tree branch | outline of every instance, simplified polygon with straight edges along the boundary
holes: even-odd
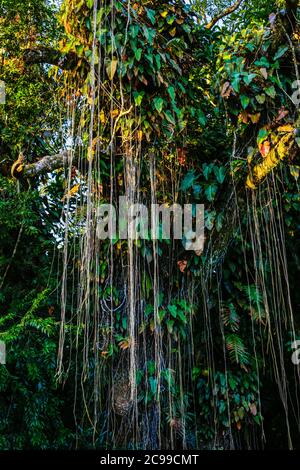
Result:
[[[241,4],[244,0],[238,0],[236,3],[229,7],[225,10],[217,15],[207,24],[205,26],[206,29],[211,29],[218,21],[234,12],[234,11],[238,9]]]
[[[18,179],[23,178],[32,178],[52,171],[56,169],[62,168],[69,163],[69,151],[64,151],[64,152],[50,156],[45,156],[39,160],[33,163],[28,164],[24,163],[24,158],[19,158],[14,164],[11,171],[12,176]]]
[[[49,48],[45,47],[41,47],[37,49],[26,49],[23,54],[24,62],[29,65],[32,64],[43,63],[48,64],[55,65],[65,70],[71,70],[75,68],[78,62],[79,58],[75,53],[71,52],[63,54],[59,51]]]

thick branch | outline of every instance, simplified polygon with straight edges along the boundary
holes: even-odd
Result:
[[[15,163],[12,168],[12,176],[16,178],[32,178],[52,171],[63,167],[67,165],[69,160],[69,151],[64,151],[64,152],[50,156],[45,156],[39,160],[33,163],[28,164],[24,163],[24,159],[20,158]]]
[[[207,30],[208,29],[211,29],[218,21],[234,12],[234,11],[238,9],[241,4],[244,0],[238,0],[236,3],[229,7],[225,10],[217,15],[205,26]]]
[[[63,54],[59,51],[49,48],[45,47],[41,47],[37,49],[26,49],[24,52],[23,57],[26,64],[32,64],[43,63],[47,64],[56,65],[62,69],[67,70],[71,70],[75,68],[78,62],[79,58],[75,53],[71,52]]]

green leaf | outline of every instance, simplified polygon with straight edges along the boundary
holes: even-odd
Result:
[[[217,232],[220,232],[223,226],[224,215],[221,213],[217,215],[216,220],[216,228]]]
[[[92,27],[91,26],[91,20],[89,17],[85,19],[85,22],[87,29],[91,31]]]
[[[207,187],[205,190],[205,194],[208,200],[208,201],[212,202],[214,199],[218,189],[217,185],[213,184],[208,186]]]
[[[269,87],[264,90],[267,95],[274,99],[276,96],[276,91],[274,87],[275,86],[270,86],[272,87]]]
[[[76,52],[79,56],[83,54],[85,46],[83,45],[79,45],[81,46],[75,46]]]
[[[255,97],[259,104],[263,104],[265,102],[266,98],[267,97],[263,94],[258,94],[260,95],[256,95]]]
[[[201,186],[199,184],[195,184],[194,186],[193,184],[193,192],[196,197],[200,195],[201,191]]]
[[[149,380],[149,382],[151,390],[152,393],[155,394],[157,389],[157,379],[153,378],[155,377],[150,377]]]
[[[245,47],[251,52],[253,52],[255,49],[255,45],[252,43],[247,43]]]
[[[262,57],[258,60],[255,61],[254,64],[259,67],[263,67],[268,68],[270,67],[270,64],[266,57],[262,56],[264,57]]]
[[[185,323],[186,323],[187,320],[185,314],[182,310],[178,309],[177,312],[177,317],[179,317],[182,322]]]
[[[155,97],[153,101],[154,101],[154,105],[155,109],[159,112],[157,113],[161,113],[161,112],[163,108],[164,100],[160,97]]]
[[[240,98],[243,109],[246,109],[250,102],[250,98],[249,97],[245,95],[241,95]]]
[[[159,323],[163,323],[162,322],[165,316],[166,311],[164,309],[160,309],[158,312],[158,315]]]
[[[172,111],[166,110],[165,113],[164,113],[167,119],[171,124],[175,125],[175,123],[176,123],[174,118],[171,112]]]
[[[175,90],[173,86],[169,86],[167,89],[170,96],[172,100],[175,100]]]
[[[152,24],[153,25],[154,25],[156,20],[155,19],[155,11],[151,9],[147,8],[145,8],[146,12],[146,13]]]
[[[134,91],[133,93],[135,104],[136,106],[140,106],[144,95],[145,93],[144,91],[140,92]]]
[[[153,313],[154,309],[153,310],[153,305],[149,304],[147,305],[146,306],[145,311],[145,315],[148,316],[152,313]]]
[[[143,25],[143,33],[148,43],[151,45],[153,44],[154,38],[156,35],[156,31],[154,29],[150,28],[145,25]]]
[[[288,46],[280,46],[273,58],[274,60],[275,61],[283,56],[289,48]]]
[[[206,116],[205,115],[203,111],[199,108],[197,111],[197,115],[199,124],[203,126],[205,126],[207,122]]]
[[[250,84],[256,76],[256,74],[254,73],[250,73],[246,75],[243,78],[243,80],[246,85],[250,85]]]
[[[181,189],[182,191],[186,191],[188,189],[192,187],[196,179],[196,177],[194,171],[189,171],[185,176],[181,184]]]
[[[218,167],[214,166],[213,171],[214,169],[214,173],[218,182],[221,184],[223,183],[226,175],[226,171],[225,167]]]
[[[242,339],[236,334],[229,334],[225,336],[226,346],[229,353],[230,360],[234,363],[234,362],[242,365],[246,365],[249,364],[249,355],[244,344]]]
[[[236,76],[232,82],[231,83],[233,90],[237,93],[239,93],[240,89],[240,83],[241,79],[240,76]]]
[[[153,361],[148,361],[147,364],[147,368],[150,376],[153,375],[154,375],[155,371],[155,362]]]
[[[87,2],[87,6],[90,10],[92,8],[94,4],[94,0],[87,0],[86,4]]]
[[[203,174],[206,180],[208,180],[209,176],[212,172],[213,170],[213,166],[212,164],[208,164],[204,163],[202,167],[203,169]]]
[[[268,136],[269,135],[269,131],[264,128],[261,128],[259,132],[257,137],[257,141],[258,145],[264,142]]]
[[[167,307],[172,317],[176,318],[177,316],[177,307],[174,305],[168,305],[168,307]]]
[[[133,39],[138,35],[139,29],[139,25],[134,25],[132,24],[130,28],[130,35],[132,39],[133,37]]]
[[[174,320],[167,320],[167,323],[166,321],[168,332],[171,334],[173,332]]]
[[[158,70],[160,70],[161,66],[161,56],[158,54],[155,55],[155,60],[157,67]]]
[[[140,61],[142,53],[142,48],[138,48],[135,52],[135,57],[137,61]]]

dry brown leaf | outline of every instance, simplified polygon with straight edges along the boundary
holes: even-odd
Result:
[[[228,98],[230,95],[232,91],[232,86],[231,88],[230,82],[226,81],[228,82],[225,82],[222,88],[221,93],[221,97],[224,98]]]
[[[184,272],[187,266],[187,260],[181,260],[177,262],[177,264],[179,268],[182,273]]]
[[[241,121],[245,124],[247,124],[249,120],[248,115],[246,111],[242,111],[239,115],[240,116],[238,116]]]
[[[271,147],[271,145],[269,141],[267,140],[263,142],[263,143],[259,145],[259,150],[264,159],[265,158],[266,158],[270,151]]]
[[[253,124],[254,124],[258,123],[261,115],[261,113],[257,113],[255,114],[249,115],[250,118]]]
[[[129,348],[130,346],[130,339],[127,339],[120,341],[119,344],[120,349],[125,350]]]
[[[284,108],[281,108],[279,111],[278,115],[276,119],[277,122],[281,120],[289,114],[289,111]]]
[[[251,412],[253,416],[256,416],[257,414],[257,408],[255,403],[251,403],[249,406]]]
[[[262,76],[266,79],[268,78],[268,73],[266,68],[260,68],[260,72]]]

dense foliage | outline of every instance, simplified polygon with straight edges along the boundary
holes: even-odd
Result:
[[[228,1],[166,1],[146,0],[105,2],[90,0],[64,0],[58,12],[56,2],[37,0],[28,2],[0,0],[0,79],[6,83],[6,104],[0,107],[0,339],[7,344],[7,364],[0,366],[0,449],[97,447],[238,448],[297,447],[298,432],[297,409],[298,369],[291,361],[291,343],[300,335],[298,278],[300,210],[299,187],[299,104],[292,98],[297,90],[300,29],[297,17],[297,2],[241,1],[239,8],[210,27],[212,19],[231,5]],[[163,203],[205,203],[205,246],[203,252],[185,251],[180,241],[138,240],[132,245],[118,238],[98,244],[91,238],[86,239],[93,252],[85,251],[84,228],[89,222],[98,201],[109,202],[126,193],[139,200]],[[73,153],[67,164],[30,177],[28,170],[44,156],[57,154],[66,149]],[[130,419],[132,408],[127,371],[134,374],[138,422],[136,435]],[[130,283],[134,284],[136,303],[125,308]],[[126,270],[134,255],[134,275]],[[134,371],[130,353],[134,349]]]

